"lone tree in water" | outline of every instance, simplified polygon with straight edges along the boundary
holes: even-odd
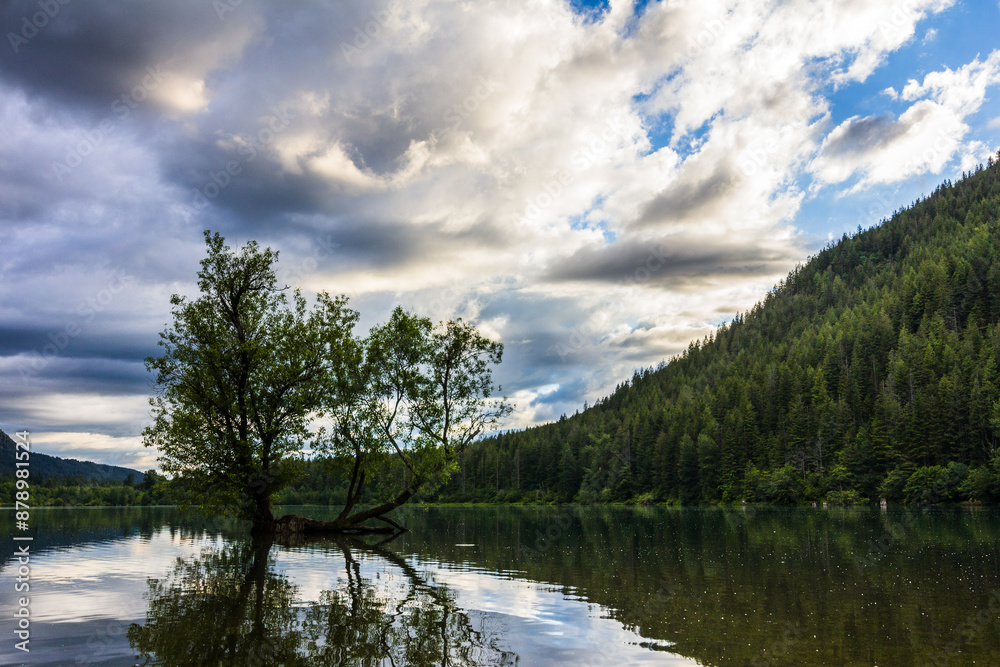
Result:
[[[399,527],[384,515],[426,487],[444,481],[457,464],[457,457],[471,441],[511,411],[506,401],[492,399],[490,364],[500,363],[503,348],[460,321],[442,324],[436,332],[428,321],[397,309],[388,324],[374,329],[366,340],[352,336],[358,314],[347,307],[347,299],[320,293],[315,307],[309,308],[301,294],[278,287],[274,271],[277,253],[251,242],[234,253],[220,235],[205,232],[208,253],[198,274],[199,299],[171,296],[174,324],[160,335],[164,355],[146,359],[147,368],[156,374],[157,395],[151,399],[154,422],[144,432],[144,444],[158,448],[163,469],[177,476],[202,504],[253,519],[255,532],[285,531],[381,532],[363,522],[374,518]],[[353,461],[347,505],[336,521],[324,522],[289,516],[275,522],[271,507],[274,495],[292,480],[305,449],[322,450]],[[373,474],[386,469],[386,452],[406,468],[403,490],[386,504],[352,513]],[[312,419],[330,414],[333,428],[312,433]]]
[[[457,319],[434,328],[430,320],[407,313],[397,306],[387,324],[373,328],[365,340],[353,340],[325,404],[333,426],[325,445],[339,461],[350,461],[351,472],[346,504],[336,521],[350,526],[372,518],[378,518],[404,504],[418,492],[443,484],[457,467],[460,454],[478,437],[508,415],[512,407],[503,399],[490,399],[493,390],[491,365],[501,363],[503,346],[483,336],[474,327]],[[388,500],[375,507],[353,513],[372,474],[392,472],[400,479]]]

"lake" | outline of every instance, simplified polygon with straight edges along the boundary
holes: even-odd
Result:
[[[2,632],[1,664],[340,665],[973,665],[1000,665],[1000,512],[993,509],[690,509],[591,507],[407,507],[393,515],[412,530],[390,541],[338,539],[278,543],[250,542],[246,524],[163,508],[96,508],[33,510],[30,546],[30,655],[15,649],[12,630]],[[0,588],[6,629],[17,606],[15,541],[2,542]],[[327,507],[281,508],[317,518],[333,518]],[[2,512],[0,522],[9,537],[14,513]]]

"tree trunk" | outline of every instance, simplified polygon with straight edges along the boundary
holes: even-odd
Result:
[[[274,532],[274,526],[275,522],[271,508],[270,490],[269,485],[261,481],[258,485],[255,485],[252,491],[253,495],[254,507],[253,525],[251,531],[251,535],[266,535]]]
[[[345,523],[353,525],[357,525],[371,518],[379,518],[383,515],[404,504],[414,495],[419,488],[419,485],[412,485],[393,500],[372,508],[358,512],[344,519]]]
[[[321,534],[327,533],[338,534],[388,534],[396,532],[396,528],[391,525],[385,526],[372,526],[349,524],[341,520],[325,521],[289,514],[271,523],[271,532],[278,536],[283,538],[296,535]]]
[[[406,532],[407,529],[384,515],[407,502],[419,490],[419,485],[411,485],[394,499],[375,507],[358,512],[350,516],[329,521],[318,520],[291,514],[282,516],[279,520],[255,518],[251,534],[274,534],[284,537],[299,534],[318,534],[327,533],[350,534],[387,534],[397,532]],[[362,524],[371,519],[385,522],[388,526],[371,526]]]

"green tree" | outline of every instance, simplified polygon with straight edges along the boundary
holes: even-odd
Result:
[[[162,356],[147,358],[146,368],[156,374],[157,395],[150,400],[154,421],[144,432],[144,445],[158,448],[163,471],[182,477],[200,502],[253,519],[258,530],[273,521],[271,497],[294,477],[294,458],[308,437],[309,416],[320,407],[329,373],[328,340],[339,341],[349,334],[354,315],[344,307],[344,300],[327,300],[311,312],[298,290],[289,297],[277,284],[274,268],[278,252],[260,248],[253,240],[234,253],[221,235],[205,232],[207,252],[198,275],[199,298],[190,300],[176,294],[171,297],[173,325],[161,334]]]
[[[721,448],[713,437],[704,432],[699,435],[697,443],[697,452],[699,471],[698,475],[701,487],[701,496],[707,500],[714,500],[718,498],[719,490],[719,479],[721,475]]]
[[[580,477],[575,456],[569,444],[564,442],[563,444],[560,456],[559,471],[559,490],[563,500],[568,502],[574,498],[579,488],[580,482]]]
[[[157,483],[165,479],[152,469],[145,470],[142,480],[139,483],[139,489],[143,491],[148,491],[154,488]]]
[[[333,420],[327,445],[334,454],[354,460],[347,503],[333,525],[349,529],[371,518],[397,525],[383,515],[402,505],[419,492],[438,488],[457,469],[459,457],[472,442],[495,426],[512,411],[506,399],[493,399],[492,366],[502,362],[503,345],[482,335],[475,327],[458,319],[433,326],[429,320],[396,308],[386,324],[374,327],[367,338],[342,346],[349,351],[348,362],[339,364],[338,380],[326,394],[324,405]],[[384,461],[386,453],[403,468],[402,480],[389,500],[374,507],[351,513],[363,496],[365,480],[372,466]]]
[[[680,501],[685,504],[696,502],[699,497],[699,471],[698,448],[690,435],[684,434],[680,444],[679,467]]]

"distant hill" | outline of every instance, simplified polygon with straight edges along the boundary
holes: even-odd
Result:
[[[80,476],[88,480],[99,481],[123,481],[131,474],[136,482],[143,478],[143,473],[128,468],[72,459],[66,459],[39,453],[32,451],[30,457],[30,472],[32,478]],[[5,476],[14,474],[15,468],[15,441],[0,429],[0,475]]]
[[[451,500],[676,501],[684,503],[757,501],[781,503],[874,501],[883,496],[891,502],[1000,501],[1000,154],[954,183],[946,181],[935,192],[873,228],[840,238],[794,271],[752,309],[657,369],[640,371],[591,408],[554,423],[486,439],[464,453],[460,470],[438,497]]]

